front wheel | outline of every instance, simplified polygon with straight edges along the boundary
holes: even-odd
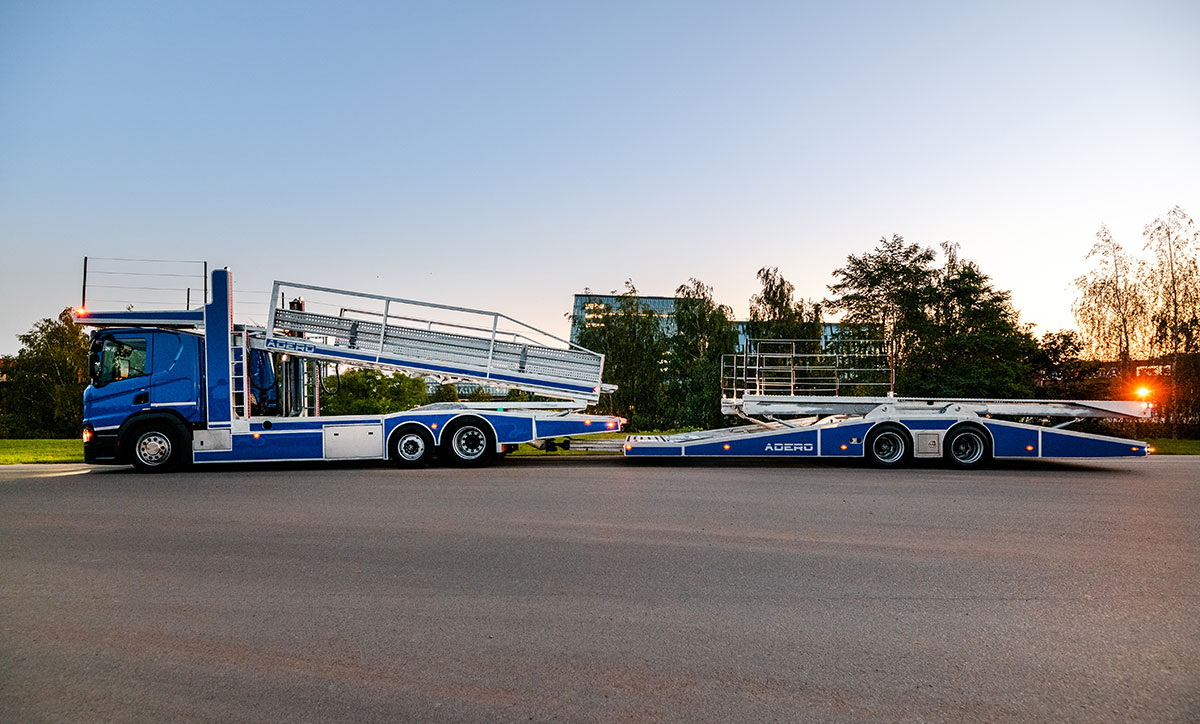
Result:
[[[954,466],[964,469],[974,469],[984,466],[990,458],[989,449],[989,440],[984,432],[972,426],[960,428],[951,432],[948,436],[946,442],[947,457]]]
[[[464,467],[473,467],[487,464],[496,454],[496,440],[489,426],[480,419],[468,419],[453,424],[443,433],[441,448],[442,457],[451,464]]]
[[[904,466],[912,456],[911,437],[907,431],[894,427],[886,427],[872,433],[867,440],[867,454],[872,463],[878,467],[885,468],[896,468]]]
[[[156,473],[168,472],[178,469],[183,460],[183,442],[175,431],[164,425],[149,425],[138,430],[132,437],[131,462],[137,471]]]
[[[393,437],[389,457],[391,462],[398,467],[407,468],[415,468],[422,467],[428,463],[432,456],[434,448],[433,436],[424,428],[417,426],[410,426],[397,431]]]

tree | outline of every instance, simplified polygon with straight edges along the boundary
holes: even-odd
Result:
[[[493,401],[493,397],[486,389],[483,385],[478,385],[466,395],[466,400],[472,402],[489,402]]]
[[[1031,362],[1037,351],[1036,340],[1020,323],[1009,292],[996,289],[975,262],[961,260],[958,245],[947,242],[941,245],[946,263],[935,272],[925,319],[917,322],[917,341],[909,346],[897,369],[899,391],[906,394],[937,396],[1026,397],[1033,395]]]
[[[693,278],[676,289],[675,312],[676,332],[670,341],[667,371],[667,387],[669,398],[674,401],[674,427],[710,428],[721,426],[726,418],[720,413],[722,355],[734,353],[739,338],[732,322],[732,309],[713,300],[712,288]]]
[[[373,369],[351,369],[340,374],[340,380],[335,394],[323,394],[321,400],[321,415],[385,414],[409,409],[426,403],[426,384],[422,378],[408,376],[398,372],[389,374]]]
[[[605,379],[619,387],[616,392],[602,395],[597,407],[603,414],[616,414],[627,418],[630,430],[660,428],[670,422],[667,412],[663,368],[668,349],[668,341],[662,329],[660,315],[643,305],[631,280],[627,280],[616,306],[604,305],[600,312],[585,320],[573,319],[573,324],[580,328],[578,339],[580,345],[605,355]]]
[[[934,250],[906,243],[900,235],[882,239],[875,250],[861,256],[849,255],[847,265],[833,272],[837,282],[829,287],[834,296],[826,307],[846,312],[842,324],[853,326],[853,331],[877,334],[891,340],[897,392],[910,395],[968,397],[976,396],[1019,397],[1031,394],[1031,360],[1037,349],[1032,335],[1021,326],[1008,292],[996,289],[987,275],[973,262],[961,260],[957,244],[943,243],[944,267],[936,268]]]
[[[1164,215],[1147,224],[1144,230],[1145,250],[1151,253],[1151,260],[1142,268],[1142,282],[1145,289],[1153,327],[1153,340],[1158,352],[1165,354],[1199,351],[1200,345],[1200,268],[1196,259],[1200,251],[1200,235],[1192,220],[1182,208],[1175,206]]]
[[[821,304],[814,302],[810,304],[803,299],[794,299],[794,285],[783,277],[776,267],[762,267],[756,275],[762,287],[760,292],[750,298],[749,336],[753,339],[789,340],[802,339],[819,339],[822,333]]]
[[[89,382],[88,368],[89,340],[83,330],[72,322],[68,307],[55,319],[46,318],[35,323],[28,333],[17,336],[22,346],[16,355],[4,357],[2,369],[4,378],[0,385],[0,437],[75,437],[81,433],[83,393]]]
[[[883,236],[874,251],[860,256],[848,255],[846,265],[832,272],[836,282],[828,287],[833,296],[824,303],[828,311],[843,312],[842,324],[855,326],[860,333],[866,332],[890,341],[896,355],[903,357],[907,350],[924,332],[936,277],[933,265],[935,255],[934,250],[905,242],[902,236],[895,234],[889,239]]]
[[[453,384],[447,383],[443,383],[438,386],[429,402],[459,402],[459,397],[457,387]]]
[[[1090,356],[1117,360],[1126,367],[1134,357],[1141,357],[1147,354],[1147,329],[1148,307],[1143,285],[1139,281],[1136,261],[1130,258],[1104,224],[1096,234],[1097,241],[1087,255],[1088,259],[1096,258],[1096,268],[1076,279],[1075,286],[1079,295],[1073,307],[1075,317],[1081,328],[1086,348]]]

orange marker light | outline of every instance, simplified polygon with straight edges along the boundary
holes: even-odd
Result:
[[[614,428],[615,427],[615,423],[611,421],[610,421],[606,423],[606,427],[610,429]]]
[[[1138,388],[1135,392],[1136,395],[1144,400],[1147,397],[1151,394],[1151,390],[1144,386]]]
[[[590,426],[592,423],[593,422],[589,419],[588,419],[583,423],[587,426]]]
[[[437,423],[432,423],[431,426],[432,429],[437,429],[438,425]]]
[[[840,447],[841,450],[846,450],[848,449],[848,445],[844,444],[840,445]]]
[[[82,316],[86,315],[86,309],[83,307],[81,307],[77,309],[77,315]]]
[[[1137,452],[1141,449],[1138,447],[1131,447],[1131,451]]]
[[[1146,450],[1147,453],[1152,453],[1156,452],[1156,448],[1152,447],[1147,447]]]
[[[1025,449],[1028,451],[1032,451],[1034,450],[1034,446],[1030,445],[1027,445]]]
[[[85,428],[82,432],[82,438],[84,443],[90,442],[93,436],[92,430]]]
[[[728,444],[724,444],[723,447],[724,450],[728,450],[730,449],[730,445]]]
[[[254,433],[253,436],[254,439],[256,439],[260,438],[260,433]]]
[[[625,450],[630,450],[632,449],[632,445],[628,444],[625,445]]]

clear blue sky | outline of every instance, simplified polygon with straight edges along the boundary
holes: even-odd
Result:
[[[1069,288],[1102,221],[1128,246],[1139,247],[1141,226],[1176,203],[1200,217],[1200,4],[1193,2],[968,3],[558,2],[522,3],[73,2],[7,0],[0,13],[0,354],[17,350],[16,334],[77,300],[82,255],[200,258],[233,268],[238,289],[267,289],[274,277],[499,310],[566,335],[572,293],[618,289],[628,276],[647,294],[666,294],[693,275],[714,286],[717,298],[744,316],[758,267],[775,264],[808,297],[822,297],[832,268],[893,232],[929,246],[952,239],[1013,295],[1024,319],[1044,330],[1071,325]]]

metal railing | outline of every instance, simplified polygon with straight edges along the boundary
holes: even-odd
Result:
[[[742,352],[722,356],[722,395],[727,399],[740,399],[747,395],[786,396],[851,396],[880,395],[893,392],[895,383],[892,345],[884,340],[856,339],[840,339],[835,336],[817,339],[772,340],[750,339]]]

